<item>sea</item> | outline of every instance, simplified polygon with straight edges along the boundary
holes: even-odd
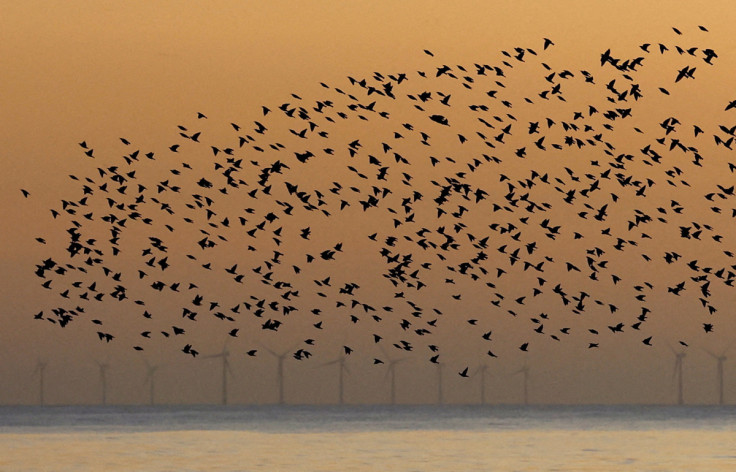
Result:
[[[210,471],[314,471],[335,472],[386,471],[678,471],[736,471],[736,406],[497,406],[475,405],[301,406],[266,405],[252,406],[196,406],[0,406],[0,471],[139,471],[162,472]]]

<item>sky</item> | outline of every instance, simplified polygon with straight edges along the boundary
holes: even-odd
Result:
[[[0,124],[0,222],[0,289],[5,325],[0,332],[0,404],[39,403],[39,362],[44,362],[44,401],[48,404],[93,404],[101,402],[101,364],[105,365],[108,403],[148,403],[147,365],[157,365],[155,401],[163,403],[220,403],[223,365],[218,353],[229,351],[228,402],[267,403],[279,401],[276,354],[283,354],[284,402],[329,403],[338,401],[338,369],[345,347],[344,400],[353,403],[390,402],[390,363],[395,360],[396,402],[436,403],[440,368],[445,402],[470,403],[480,401],[480,367],[486,365],[485,401],[500,403],[523,402],[523,367],[528,366],[530,403],[671,403],[677,400],[676,352],[681,352],[685,402],[710,404],[718,400],[716,359],[734,343],[728,251],[733,251],[731,151],[713,140],[728,140],[736,110],[729,110],[736,59],[729,55],[735,13],[727,2],[710,2],[707,9],[685,2],[538,2],[180,2],[4,2],[0,19]],[[85,256],[69,257],[70,229],[75,223],[103,256],[81,273]],[[118,243],[111,245],[109,215],[135,212],[152,219],[150,226],[130,218]],[[74,266],[64,274],[35,273],[47,258]],[[412,256],[402,279],[390,276],[391,256]],[[84,308],[62,329],[51,310]],[[734,401],[731,363],[724,362],[725,399]],[[285,187],[287,182],[310,194],[309,210]],[[420,241],[441,245],[452,234],[457,249],[421,249]],[[288,166],[259,184],[263,170],[278,161]],[[605,119],[604,111],[631,108],[631,118]],[[469,199],[447,182],[449,177],[473,190]],[[642,65],[622,70],[613,66],[643,56]],[[118,302],[110,295],[120,284],[130,297]],[[644,307],[652,311],[637,331],[633,326]],[[642,99],[620,95],[640,83]],[[261,328],[268,318],[283,322],[277,331]],[[382,197],[372,208],[360,208],[370,194]],[[70,215],[61,204],[85,199]],[[451,193],[447,203],[436,204],[443,186]],[[703,60],[707,47],[718,53],[710,65]],[[196,321],[181,316],[183,307],[198,312]],[[236,186],[229,186],[223,172],[232,167]],[[151,237],[162,239],[166,252],[151,246]],[[157,191],[164,180],[181,189]],[[188,344],[200,354],[196,358],[181,351]],[[319,257],[326,250],[336,251],[334,261]],[[303,163],[296,156],[307,151],[316,154]],[[257,228],[269,212],[279,218]],[[573,134],[584,146],[563,144]],[[460,271],[481,252],[487,257]],[[113,175],[126,178],[123,194]],[[636,214],[650,218],[631,228]],[[354,283],[352,296],[338,290]],[[600,64],[606,50],[614,60]],[[298,309],[283,316],[282,305]],[[312,356],[295,360],[298,350]],[[114,335],[108,343],[97,332]]]

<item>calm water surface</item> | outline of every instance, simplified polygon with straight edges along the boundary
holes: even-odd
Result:
[[[736,407],[590,406],[581,407],[435,406],[252,406],[234,407],[180,406],[166,407],[0,407],[0,471],[449,471],[730,471],[736,471]]]

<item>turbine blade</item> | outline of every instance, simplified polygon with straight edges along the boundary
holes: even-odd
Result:
[[[208,359],[224,357],[222,353],[219,354],[212,354],[204,356],[200,356],[202,360],[203,359]]]
[[[711,351],[705,348],[701,348],[701,349],[712,357],[716,359],[718,359],[719,356],[718,356]]]

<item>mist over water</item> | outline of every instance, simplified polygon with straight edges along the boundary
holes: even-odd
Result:
[[[245,407],[181,406],[173,407],[7,407],[0,409],[0,470],[33,471],[50,470],[231,471],[317,470],[322,471],[401,470],[446,471],[469,470],[662,470],[732,470],[736,460],[736,412],[733,407],[675,406],[427,406],[251,406]]]

